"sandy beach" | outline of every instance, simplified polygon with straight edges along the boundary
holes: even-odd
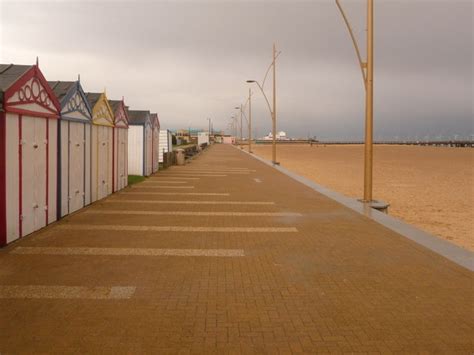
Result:
[[[382,200],[390,203],[389,214],[430,233],[468,249],[474,250],[474,150],[469,148],[429,147],[415,146],[374,146],[374,199]],[[317,145],[283,145],[278,147],[277,159],[283,166],[324,186],[353,198],[361,198],[363,191],[363,145],[333,145],[329,146]],[[254,145],[253,152],[267,159],[271,159],[271,145]]]

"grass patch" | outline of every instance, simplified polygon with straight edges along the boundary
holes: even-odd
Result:
[[[138,183],[139,183],[145,180],[146,178],[142,176],[133,175],[129,175],[128,178],[128,184],[131,185]]]

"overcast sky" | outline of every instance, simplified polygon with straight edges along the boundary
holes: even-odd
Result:
[[[163,126],[170,128],[207,128],[207,116],[212,118],[215,130],[226,128],[235,106],[245,101],[249,91],[245,79],[262,80],[271,59],[273,40],[282,52],[277,62],[278,128],[295,137],[316,136],[323,139],[359,139],[363,137],[364,107],[364,92],[362,79],[351,42],[334,0],[287,1],[37,1],[32,2],[0,0],[0,63],[32,64],[39,55],[41,69],[48,80],[74,80],[79,72],[85,91],[102,91],[105,87],[109,98],[118,99],[123,96],[132,109],[147,109],[158,112]],[[375,0],[376,9],[375,136],[379,139],[391,138],[468,137],[473,132],[473,2],[469,0]],[[364,52],[365,48],[365,0],[342,0]],[[254,128],[259,137],[269,132],[271,120],[261,93],[255,92],[253,104]],[[267,94],[271,98],[271,79],[266,84]]]

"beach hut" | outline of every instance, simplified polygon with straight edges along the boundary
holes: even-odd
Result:
[[[91,147],[92,163],[91,201],[93,202],[104,198],[112,193],[113,181],[113,143],[114,115],[112,109],[109,104],[105,92],[103,93],[87,93],[86,97],[92,110],[92,132]]]
[[[159,163],[163,163],[164,162],[164,158],[163,156],[164,154],[172,151],[172,134],[170,130],[160,130],[159,143]]]
[[[209,145],[209,133],[207,132],[199,132],[198,135],[198,145],[200,146],[205,145]]]
[[[57,130],[60,111],[60,104],[46,81],[37,64],[31,65],[0,64],[0,245],[2,246],[40,229],[57,219]]]
[[[113,192],[119,191],[128,185],[128,131],[129,125],[128,110],[124,103],[123,99],[121,100],[109,100],[109,103],[113,111],[114,115],[113,151],[114,152],[113,165],[113,183],[112,188]]]
[[[158,116],[155,112],[151,114],[152,126],[152,133],[153,131],[152,138],[152,173],[156,173],[159,169],[159,146],[160,128],[160,124]]]
[[[49,85],[61,104],[61,119],[59,123],[58,136],[58,158],[57,211],[58,219],[76,211],[91,203],[91,132],[92,112],[79,81],[53,81],[48,82]]]
[[[128,160],[129,174],[134,175],[148,176],[152,174],[152,143],[153,132],[151,119],[149,111],[144,111],[130,110],[129,113]]]
[[[236,140],[235,137],[231,136],[223,136],[223,143],[226,144],[235,144]]]

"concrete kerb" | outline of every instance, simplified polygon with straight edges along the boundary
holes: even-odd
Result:
[[[387,228],[412,241],[471,271],[474,271],[474,253],[468,250],[441,239],[435,236],[406,223],[405,223],[394,217],[378,211],[366,205],[355,199],[349,198],[341,194],[320,185],[309,179],[296,174],[279,165],[274,165],[272,162],[238,148],[234,147],[236,149],[271,167],[323,195],[382,225]]]

